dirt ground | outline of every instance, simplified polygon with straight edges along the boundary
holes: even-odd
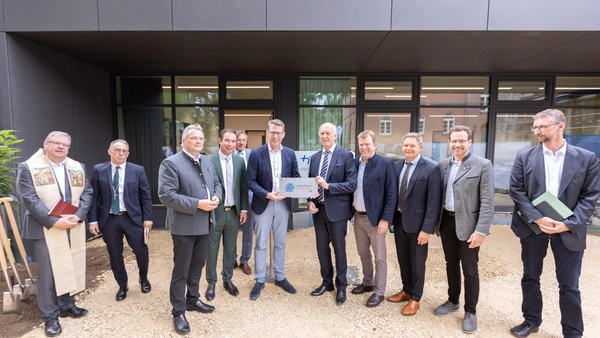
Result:
[[[383,303],[378,308],[368,309],[364,305],[369,295],[353,295],[349,293],[347,302],[340,307],[335,304],[334,293],[327,293],[320,297],[311,297],[310,292],[321,283],[313,228],[288,233],[286,265],[286,277],[298,289],[298,294],[292,295],[269,283],[257,301],[250,301],[249,294],[254,282],[254,277],[244,275],[240,269],[236,269],[233,281],[241,291],[239,297],[232,297],[217,283],[216,298],[210,303],[217,308],[213,314],[186,313],[192,330],[189,336],[236,337],[329,337],[335,335],[347,337],[464,337],[461,327],[463,313],[462,309],[445,317],[434,316],[433,309],[448,298],[443,256],[440,239],[433,236],[430,244],[424,295],[421,302],[421,309],[416,316],[405,317],[400,314],[403,304]],[[127,266],[131,283],[127,299],[119,303],[114,300],[117,286],[108,267],[108,260],[104,243],[99,239],[88,244],[88,289],[78,297],[78,305],[91,311],[82,319],[62,318],[63,337],[178,337],[173,328],[168,292],[172,262],[172,244],[169,232],[153,231],[150,241],[151,262],[149,278],[153,287],[151,294],[142,294],[136,279],[137,267],[129,252]],[[522,272],[519,242],[507,226],[492,226],[491,234],[485,241],[480,254],[481,293],[478,308],[479,327],[472,337],[510,337],[509,328],[521,322],[520,304],[521,300],[520,279]],[[593,269],[600,261],[600,239],[595,232],[590,232],[580,283],[583,302],[585,333],[587,337],[600,337],[600,298],[595,295],[600,282],[600,275]],[[546,259],[545,273],[542,278],[544,301],[544,323],[535,337],[561,337],[560,316],[553,261],[551,251]],[[44,337],[43,325],[37,314],[37,309],[34,304],[21,314],[0,316],[2,324],[0,336]],[[386,296],[396,293],[402,288],[392,235],[388,233],[388,285]],[[347,240],[348,264],[356,267],[361,277],[360,263],[352,230]],[[202,295],[207,287],[204,276],[201,282]]]

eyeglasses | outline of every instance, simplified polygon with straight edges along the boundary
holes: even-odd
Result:
[[[530,128],[532,132],[536,132],[534,131],[538,130],[542,132],[546,130],[547,128],[551,126],[561,124],[559,123],[555,123],[546,125],[533,126]]]
[[[276,136],[281,136],[286,132],[278,132],[268,131],[271,135]]]
[[[61,146],[65,148],[70,148],[70,144],[67,144],[59,142],[51,141],[47,141],[47,142],[52,144],[56,146],[57,147],[61,147]]]
[[[113,152],[118,153],[126,154],[130,152],[129,151],[125,149],[112,149]]]
[[[466,143],[470,140],[450,140],[449,143],[452,144],[461,144],[461,145]]]

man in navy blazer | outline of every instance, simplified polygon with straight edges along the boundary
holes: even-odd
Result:
[[[259,298],[264,285],[266,273],[266,248],[271,228],[273,231],[274,246],[273,253],[275,284],[291,294],[296,294],[296,289],[286,280],[284,271],[285,259],[285,250],[288,220],[291,212],[291,199],[280,196],[280,177],[300,177],[296,156],[292,149],[284,147],[281,143],[285,136],[285,126],[281,120],[276,119],[268,121],[267,137],[268,143],[253,150],[248,162],[246,186],[253,192],[253,198],[251,208],[255,215],[255,229],[256,233],[255,254],[255,270],[256,282],[250,294],[251,301]]]
[[[313,215],[318,257],[319,258],[322,281],[321,285],[310,294],[314,296],[320,296],[326,291],[334,291],[333,276],[333,269],[330,245],[332,243],[334,249],[336,265],[336,274],[335,285],[338,291],[336,295],[336,304],[341,305],[346,301],[347,273],[346,243],[347,221],[352,218],[352,195],[356,189],[356,167],[353,162],[353,156],[349,151],[336,145],[335,141],[338,136],[335,125],[331,123],[324,123],[319,129],[319,137],[324,149],[312,155],[310,159],[309,177],[315,177],[320,188],[318,197],[308,199],[308,208]]]
[[[399,184],[396,185],[398,197],[398,203],[394,218],[394,235],[397,255],[401,273],[402,289],[398,294],[388,297],[388,301],[396,303],[409,301],[402,311],[402,315],[413,315],[417,313],[423,292],[429,238],[434,231],[441,207],[441,176],[439,167],[421,156],[423,145],[422,137],[417,133],[408,133],[402,137],[402,149],[405,159],[395,162],[395,168]]]
[[[149,261],[148,248],[144,241],[144,231],[150,231],[153,225],[152,216],[152,204],[149,185],[143,167],[126,161],[129,154],[129,144],[124,140],[117,139],[111,143],[108,151],[111,161],[94,165],[91,183],[93,189],[92,202],[88,217],[90,221],[89,229],[92,234],[96,235],[101,232],[109,254],[111,269],[119,287],[116,297],[117,302],[127,298],[128,285],[128,278],[123,259],[123,235],[127,240],[129,245],[136,256],[142,293],[147,293],[151,291],[151,286],[147,278]]]
[[[581,272],[583,254],[586,247],[586,223],[593,214],[600,192],[600,169],[598,157],[592,152],[567,144],[563,136],[567,121],[561,110],[547,109],[535,115],[532,130],[542,144],[520,151],[517,155],[512,169],[509,193],[515,204],[511,225],[513,232],[520,238],[524,271],[521,281],[523,298],[522,307],[524,322],[509,330],[515,337],[526,337],[531,333],[538,332],[542,321],[542,296],[540,288],[540,277],[543,271],[543,264],[549,241],[554,256],[559,292],[562,332],[564,337],[581,337],[584,329],[583,325],[579,279]],[[573,215],[563,220],[547,217],[533,206],[532,201],[546,192],[550,192],[573,211]],[[531,229],[537,225],[541,231],[538,235]]]

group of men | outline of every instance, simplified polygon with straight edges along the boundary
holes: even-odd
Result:
[[[448,132],[451,157],[436,164],[421,156],[423,141],[419,133],[407,133],[402,139],[403,159],[396,162],[377,154],[376,134],[368,129],[358,135],[359,156],[355,159],[349,151],[336,145],[336,126],[325,122],[318,130],[323,149],[310,158],[309,177],[315,177],[319,193],[308,198],[308,209],[313,215],[322,284],[310,293],[315,297],[336,289],[335,300],[339,306],[346,301],[347,276],[346,239],[349,219],[354,218],[354,234],[364,276],[360,285],[353,288],[351,294],[371,293],[366,302],[366,307],[376,307],[384,301],[387,281],[387,252],[385,235],[393,229],[403,289],[386,299],[394,303],[406,302],[401,314],[416,315],[422,298],[429,239],[432,234],[440,235],[446,264],[449,298],[433,311],[441,316],[460,309],[461,269],[464,280],[464,306],[463,331],[470,334],[477,329],[476,308],[479,296],[478,251],[489,231],[494,211],[494,178],[492,162],[471,153],[472,132],[467,126],[455,126]],[[272,230],[275,285],[293,295],[297,291],[285,277],[286,232],[291,210],[291,200],[280,195],[282,177],[300,177],[294,150],[281,145],[286,133],[283,122],[275,119],[268,122],[267,143],[251,151],[246,148],[247,134],[224,128],[219,135],[219,152],[209,156],[203,155],[204,135],[201,125],[188,125],[182,133],[182,150],[164,160],[159,169],[158,196],[167,209],[166,225],[172,235],[174,262],[170,286],[174,330],[182,335],[191,332],[185,311],[213,312],[214,307],[201,301],[199,288],[202,271],[206,263],[206,300],[214,300],[217,278],[216,268],[219,245],[223,243],[223,288],[235,297],[240,293],[232,281],[233,270],[237,265],[236,240],[239,227],[243,229],[242,250],[239,266],[245,274],[251,274],[249,262],[254,231],[255,284],[250,294],[250,300],[257,300],[265,286],[267,241]],[[87,216],[92,234],[102,233],[109,253],[111,268],[118,284],[117,301],[127,298],[128,280],[122,256],[124,235],[136,256],[142,294],[152,291],[148,276],[148,248],[144,241],[152,225],[150,189],[142,167],[126,162],[130,148],[125,140],[113,140],[108,151],[111,161],[96,165],[89,181],[81,163],[67,157],[72,138],[64,132],[51,132],[44,141],[44,147],[18,167],[17,192],[26,210],[22,229],[24,237],[34,241],[38,261],[37,274],[38,300],[47,336],[56,336],[62,332],[58,317],[81,318],[88,311],[74,305],[74,294],[84,289],[85,233],[83,222]],[[580,337],[584,331],[578,283],[585,244],[586,223],[594,211],[600,192],[600,166],[595,154],[566,143],[563,136],[566,122],[563,112],[550,108],[535,115],[532,130],[542,144],[518,152],[511,175],[510,194],[515,203],[511,228],[521,240],[524,271],[522,281],[524,322],[509,330],[515,337],[525,337],[538,331],[541,324],[542,300],[540,288],[543,261],[549,241],[555,258],[564,337]],[[547,190],[573,211],[574,215],[562,220],[545,217],[531,202]],[[76,213],[54,217],[48,213],[61,199],[78,207]]]

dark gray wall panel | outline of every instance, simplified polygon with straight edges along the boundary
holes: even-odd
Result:
[[[10,103],[10,90],[7,51],[7,37],[6,33],[0,33],[0,130],[7,129],[13,129],[12,122],[12,117]]]
[[[280,78],[279,105],[278,118],[284,122],[286,126],[285,130],[286,136],[283,142],[285,146],[287,146],[293,149],[298,149],[299,129],[299,117],[297,113],[298,95],[297,85],[298,81],[296,75],[282,75]]]
[[[144,30],[172,30],[172,23],[171,0],[98,0],[99,24],[100,30],[133,30],[137,31]]]
[[[172,0],[173,8],[173,30],[266,30],[266,0],[229,0],[209,1],[187,0]]]
[[[391,0],[325,0],[277,0],[267,2],[267,30],[303,30],[307,31],[326,30],[389,30],[391,22]]]
[[[97,0],[49,0],[43,1],[35,0],[4,0],[4,7],[5,27],[7,31],[63,31],[94,30],[98,30],[98,21]]]
[[[553,31],[558,30],[585,31],[589,30],[596,31],[600,30],[600,1],[596,0],[589,0],[567,1],[560,0],[538,1],[504,0],[490,0],[490,8],[488,30],[534,30]]]
[[[480,0],[451,0],[447,1],[433,0],[422,0],[416,1],[394,0],[392,16],[392,30],[487,30],[487,22],[488,2]]]
[[[0,31],[4,31],[5,29],[4,11],[4,6],[3,4],[4,0],[0,0]]]

